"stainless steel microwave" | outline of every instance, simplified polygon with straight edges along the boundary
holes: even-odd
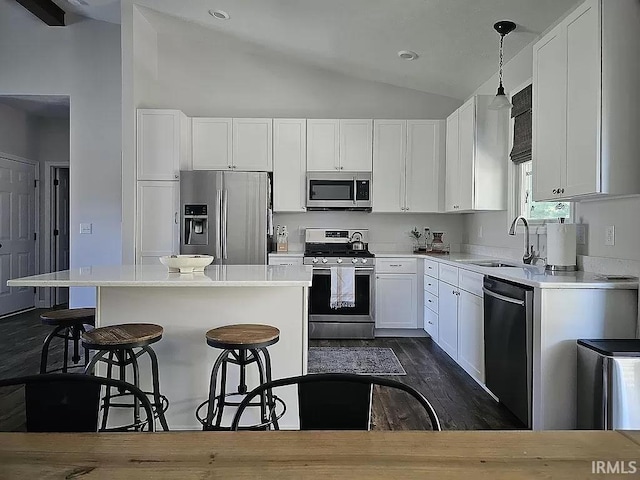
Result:
[[[313,172],[307,174],[306,206],[308,210],[358,210],[371,211],[372,203],[372,176],[371,172]]]

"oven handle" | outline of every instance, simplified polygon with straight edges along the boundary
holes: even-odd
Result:
[[[323,275],[330,274],[330,269],[328,268],[313,268],[313,274],[317,273]],[[363,272],[370,273],[374,271],[374,267],[363,267],[365,268],[358,267],[360,268],[356,268],[355,273],[358,274],[359,272]]]

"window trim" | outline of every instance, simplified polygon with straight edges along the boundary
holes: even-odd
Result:
[[[510,157],[510,153],[513,146],[514,124],[514,119],[509,118],[509,130],[507,154],[508,187],[507,216],[506,230],[509,231],[514,218],[520,215],[520,177],[520,166],[513,163]],[[530,234],[546,234],[546,225],[550,223],[558,223],[558,220],[528,220],[529,226]],[[534,82],[532,77],[520,85],[512,89],[509,96],[511,102],[512,96]],[[567,223],[573,223],[575,216],[575,202],[570,202],[570,216],[567,220]],[[520,222],[516,230],[516,234],[524,234],[524,227]]]

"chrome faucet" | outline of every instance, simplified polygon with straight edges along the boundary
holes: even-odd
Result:
[[[530,246],[529,231],[529,225],[525,217],[521,216],[517,216],[514,220],[511,225],[509,232],[509,235],[516,236],[516,229],[518,221],[522,219],[525,229],[525,252],[523,258],[523,264],[531,264],[534,258],[534,247]]]

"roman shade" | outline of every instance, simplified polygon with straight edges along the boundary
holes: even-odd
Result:
[[[512,101],[513,105],[510,117],[514,118],[514,132],[513,147],[510,156],[512,161],[517,164],[523,163],[532,159],[531,148],[532,150],[532,85],[530,85],[512,96]]]

